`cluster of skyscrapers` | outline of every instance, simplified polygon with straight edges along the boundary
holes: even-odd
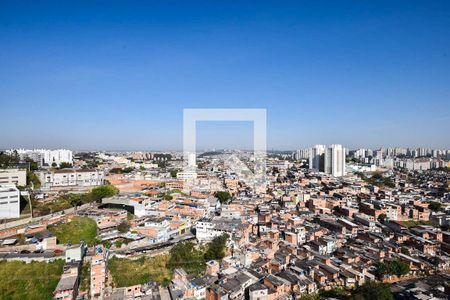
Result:
[[[337,144],[333,144],[328,146],[324,145],[316,145],[309,150],[309,168],[315,170],[338,177],[340,176],[344,176],[346,172],[345,170],[346,166],[346,149],[341,145]]]
[[[376,150],[361,148],[350,152],[353,157],[362,159],[370,157],[382,158],[389,157],[407,157],[411,158],[426,157],[440,158],[444,159],[448,159],[450,152],[445,149],[417,148],[404,148],[397,147],[393,148],[381,148]]]

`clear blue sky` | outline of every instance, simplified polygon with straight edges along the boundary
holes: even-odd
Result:
[[[450,147],[450,1],[228,1],[101,1],[94,4],[89,1],[0,1],[0,148],[21,147],[65,147],[75,149],[182,149],[182,108],[266,108],[268,116],[268,148],[294,149],[318,143],[341,143],[348,147],[413,146]],[[251,126],[244,124],[199,125],[199,148],[247,146],[245,138],[252,137]]]

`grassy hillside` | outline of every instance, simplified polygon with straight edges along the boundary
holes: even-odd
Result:
[[[23,299],[52,299],[54,290],[56,287],[63,270],[64,260],[58,260],[50,263],[42,262],[34,262],[27,264],[23,262],[14,261],[10,262],[4,261],[0,261],[0,299],[6,300]]]

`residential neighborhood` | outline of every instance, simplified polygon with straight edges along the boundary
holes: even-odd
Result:
[[[74,153],[66,168],[42,167],[32,170],[30,163],[22,172],[39,174],[41,185],[19,184],[2,185],[2,194],[8,195],[8,203],[12,207],[14,197],[20,196],[33,213],[8,220],[9,215],[3,216],[0,234],[0,259],[5,263],[22,262],[29,265],[36,263],[59,264],[51,295],[56,299],[286,299],[348,293],[371,282],[389,283],[399,295],[417,295],[408,300],[427,296],[442,300],[449,291],[450,251],[450,195],[448,189],[448,167],[417,170],[384,167],[354,156],[357,151],[344,153],[346,158],[338,168],[348,170],[341,176],[334,176],[312,166],[324,158],[312,150],[318,157],[298,158],[298,151],[290,154],[273,154],[267,159],[266,190],[260,193],[246,180],[241,180],[231,165],[223,162],[226,155],[235,155],[248,163],[246,153],[235,152],[205,153],[198,158],[199,167],[195,177],[179,178],[183,162],[181,153],[165,153],[163,161],[159,153]],[[431,276],[443,280],[442,288],[415,291],[413,285]],[[1,154],[12,163],[26,161],[16,151]],[[4,168],[1,173],[13,172],[20,173],[17,169]],[[62,176],[49,185],[48,177],[55,178]],[[441,154],[438,159],[447,160]],[[364,167],[371,171],[360,171]],[[388,158],[386,151],[382,156]]]

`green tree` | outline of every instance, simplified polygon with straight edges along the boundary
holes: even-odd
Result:
[[[341,287],[334,287],[329,290],[321,290],[319,293],[322,299],[327,299],[331,298],[338,299],[348,299],[348,298],[350,295],[349,291],[348,291]]]
[[[170,258],[168,264],[169,268],[173,270],[177,268],[183,268],[188,274],[197,275],[202,274],[206,266],[203,256],[202,251],[196,248],[194,243],[190,242],[183,242],[175,245],[170,251]]]
[[[125,233],[129,231],[130,227],[129,223],[127,222],[129,221],[125,221],[121,222],[117,227],[117,230],[122,233]]]
[[[231,197],[230,193],[226,191],[218,191],[215,193],[215,197],[217,197],[221,203],[227,203],[228,201]]]
[[[437,256],[433,257],[430,260],[432,264],[434,267],[438,267],[440,263],[441,264],[443,262],[442,258],[441,258]]]
[[[376,270],[376,276],[381,280],[387,275],[392,275],[401,276],[406,275],[410,272],[410,268],[408,264],[404,262],[399,260],[394,260],[396,261],[389,261],[379,262],[375,264]]]
[[[16,236],[17,240],[17,244],[20,245],[24,245],[26,243],[26,239],[25,235],[21,234],[20,234]]]
[[[8,154],[4,152],[0,152],[0,168],[8,168],[16,166],[20,161],[20,158],[17,152],[17,151],[12,152],[14,153]]]
[[[170,173],[171,177],[176,178],[177,176],[178,170],[174,169],[170,170]]]
[[[410,266],[405,262],[401,261],[397,261],[396,264],[397,264],[396,269],[396,273],[394,273],[398,276],[402,276],[407,275],[410,271]]]
[[[26,175],[27,180],[27,184],[30,185],[32,184],[34,187],[35,188],[40,188],[41,184],[39,178],[33,171],[27,170]]]
[[[324,297],[323,297],[317,293],[312,293],[308,294],[305,294],[301,296],[300,300],[324,300]]]
[[[90,263],[88,262],[84,263],[83,262],[82,270],[80,278],[80,291],[86,291],[89,289],[90,283]]]
[[[59,166],[60,169],[72,168],[74,166],[70,163],[68,162],[61,162]]]
[[[23,160],[28,163],[29,163],[29,170],[32,171],[36,171],[38,169],[38,165],[37,162],[36,162],[32,159],[28,157],[27,157]]]
[[[401,247],[401,253],[406,255],[410,255],[410,253],[409,249],[405,247]]]
[[[387,217],[387,215],[383,213],[384,214],[380,214],[377,219],[380,223],[384,223],[386,221]]]
[[[115,247],[120,248],[122,247],[123,243],[123,241],[121,240],[116,240],[115,243]]]
[[[130,167],[128,168],[114,168],[109,171],[109,173],[116,174],[130,173],[135,169]]]
[[[227,233],[222,235],[214,238],[207,246],[207,250],[204,256],[204,257],[206,261],[213,260],[219,260],[226,256],[225,255],[226,243],[229,237]]]
[[[392,293],[388,284],[373,282],[375,281],[370,281],[356,288],[353,292],[349,300],[393,300],[394,298]]]
[[[432,201],[431,203],[430,201],[428,208],[431,210],[436,212],[441,210],[442,206],[442,204],[438,202],[434,201]]]
[[[71,206],[74,207],[79,206],[83,204],[83,195],[81,194],[69,194],[67,197],[68,200]]]
[[[106,185],[102,186],[99,186],[92,189],[91,192],[92,197],[97,201],[101,201],[101,199],[114,196],[115,195],[119,193],[119,189],[114,186],[110,185]]]

